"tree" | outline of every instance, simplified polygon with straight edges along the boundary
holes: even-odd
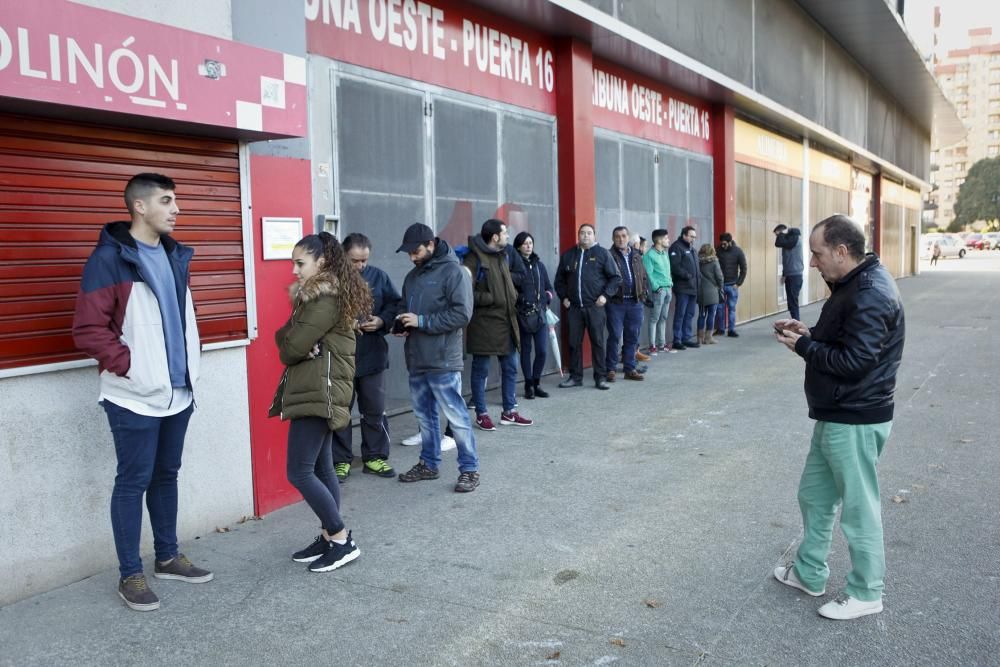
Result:
[[[958,232],[968,225],[978,220],[994,220],[1000,217],[1000,157],[980,159],[969,170],[965,180],[960,187],[954,208],[955,217],[948,228],[948,232]]]

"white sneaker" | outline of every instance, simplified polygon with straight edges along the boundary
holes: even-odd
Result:
[[[874,601],[861,601],[842,593],[834,600],[825,604],[818,609],[818,613],[825,618],[836,620],[848,620],[882,612],[883,606],[881,599]]]
[[[402,440],[400,444],[404,446],[418,446],[422,444],[421,434],[418,430],[418,432]]]
[[[444,435],[441,442],[441,452],[452,450],[456,448],[456,443],[454,439],[450,436]]]
[[[802,591],[811,596],[818,597],[825,594],[825,587],[822,591],[814,592],[806,588],[798,578],[794,570],[793,563],[775,568],[774,572],[774,576],[779,582]]]

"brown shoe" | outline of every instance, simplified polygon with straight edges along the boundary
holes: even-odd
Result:
[[[644,376],[636,370],[631,370],[624,373],[624,378],[628,380],[640,381],[644,381]]]
[[[616,371],[608,371],[607,373],[606,380],[607,382],[612,383],[616,381]]]
[[[137,611],[151,611],[159,609],[160,601],[156,595],[149,587],[143,574],[139,573],[120,580],[118,590],[118,595],[130,609]]]
[[[640,351],[636,351],[636,360],[639,361],[646,362],[650,361],[651,357],[649,355],[645,354]]]
[[[196,566],[183,554],[179,553],[176,557],[165,563],[155,561],[154,572],[154,577],[161,579],[177,580],[189,583],[205,583],[211,581],[214,577],[213,573]]]

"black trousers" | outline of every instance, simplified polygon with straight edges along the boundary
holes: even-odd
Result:
[[[785,276],[784,283],[785,288],[787,305],[791,318],[800,321],[799,298],[800,292],[803,285],[803,277],[801,274],[793,276]]]
[[[567,314],[570,352],[570,362],[569,369],[571,378],[575,380],[582,380],[583,374],[582,348],[584,332],[588,334],[591,346],[593,376],[595,381],[606,379],[607,374],[606,361],[606,312],[604,307],[594,305],[582,307],[572,304]]]
[[[384,413],[385,401],[384,371],[374,374],[355,378],[352,405],[357,401],[361,419],[360,427],[361,433],[361,448],[362,460],[366,462],[377,458],[388,459],[390,451],[390,439],[387,420]],[[352,443],[352,427],[350,426],[333,433],[333,463],[349,463],[353,460]]]

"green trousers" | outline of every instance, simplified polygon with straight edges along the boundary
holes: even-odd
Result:
[[[830,572],[827,562],[838,504],[842,504],[841,527],[848,544],[852,567],[847,577],[846,594],[861,601],[872,601],[880,599],[884,585],[885,564],[880,496],[876,465],[891,430],[892,422],[868,425],[852,425],[819,421],[815,425],[798,492],[798,499],[803,520],[804,536],[796,555],[795,573],[806,588],[815,591],[824,590]]]

